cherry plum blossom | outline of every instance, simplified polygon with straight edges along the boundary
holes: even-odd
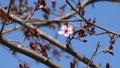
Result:
[[[63,35],[66,37],[67,37],[71,34],[73,34],[74,30],[75,29],[71,26],[66,25],[62,25],[60,31],[59,29],[58,34]]]

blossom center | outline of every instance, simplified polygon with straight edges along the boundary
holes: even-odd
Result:
[[[64,32],[64,33],[68,33],[68,29],[67,28]]]

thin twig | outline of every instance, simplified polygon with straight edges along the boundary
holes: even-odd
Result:
[[[2,36],[2,33],[4,29],[6,22],[9,16],[10,11],[12,4],[12,0],[10,0],[10,1],[7,13],[6,14],[5,19],[4,19],[2,27],[0,31],[0,36]]]
[[[119,4],[120,0],[85,0],[81,3],[81,7],[85,7],[91,4],[92,3],[103,1],[114,2],[118,3],[116,2],[118,2]],[[70,12],[59,17],[54,20],[58,20],[67,19],[71,17],[75,14],[77,13],[73,10],[70,11]],[[41,26],[45,26],[51,24],[48,22],[36,22],[38,23],[33,23],[34,25]],[[78,8],[75,9],[78,11]],[[93,2],[94,1],[96,2]]]
[[[107,32],[103,32],[95,34],[96,35],[101,35],[109,33]]]
[[[15,27],[11,29],[9,29],[3,32],[2,35],[4,35],[12,32],[18,30],[22,29],[21,26],[16,26],[18,27]]]
[[[30,20],[31,18],[34,14],[34,13],[36,10],[38,6],[42,1],[43,0],[38,0],[38,1],[35,7],[32,11],[30,15],[27,17],[26,21]]]
[[[90,34],[91,34],[93,33],[89,31],[82,27],[80,27],[70,22],[70,24],[71,24],[76,27],[85,31]]]
[[[42,1],[43,0],[38,0],[38,1],[34,9],[33,9],[31,13],[27,18],[24,24],[23,24],[24,26],[27,22],[28,21],[31,19],[35,12],[38,6]],[[22,26],[21,28],[23,28]]]
[[[95,52],[92,55],[89,62],[87,65],[86,68],[88,68],[89,64],[91,63],[94,57],[98,54],[97,52],[98,52],[98,48],[101,46],[99,44],[100,44],[100,41],[98,41]],[[97,53],[97,54],[96,54]]]
[[[76,9],[72,6],[68,0],[66,0],[66,1],[73,10],[81,17],[84,21],[85,22],[98,28],[103,30],[107,32],[115,35],[120,36],[120,33],[114,32],[101,26],[97,25],[96,24],[89,21],[84,18]]]
[[[27,22],[27,21],[31,19],[35,12],[39,4],[41,4],[42,0],[38,0],[38,1],[35,7],[32,11],[30,15],[27,17],[26,21],[23,25],[23,28],[24,26]],[[23,44],[25,40],[25,36],[22,41]],[[21,26],[21,28],[22,28],[22,27]]]

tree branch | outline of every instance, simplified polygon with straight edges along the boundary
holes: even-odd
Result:
[[[85,7],[92,3],[105,1],[112,2],[117,2],[115,3],[120,2],[120,0],[84,0],[84,1],[81,5],[81,7]],[[74,15],[75,14],[77,13],[73,10],[69,12],[70,13],[64,14],[65,15],[58,17],[60,18],[53,19],[56,20],[62,20],[67,19]],[[42,26],[49,25],[51,23],[47,22],[35,22],[37,23],[32,23],[33,25]],[[77,11],[79,10],[77,9],[76,9]]]
[[[8,47],[9,48],[14,49],[21,53],[26,55],[36,60],[41,62],[46,65],[50,67],[57,68],[62,68],[51,61],[51,60],[41,55],[36,53],[36,52],[30,50],[24,47],[19,46],[13,43],[8,40],[3,38],[0,36],[0,41],[1,39],[0,43]],[[66,46],[64,45],[55,39],[48,35],[42,31],[37,29],[37,30],[42,38],[43,38],[55,45],[65,51],[78,59],[84,63],[87,64],[91,61],[90,60],[83,56],[77,53],[72,50],[67,48],[68,47],[64,47]],[[12,14],[9,15],[9,16],[20,24],[26,26],[24,27],[33,28],[35,27],[29,23],[29,22],[25,24],[25,22],[23,22],[23,20]],[[76,13],[73,9],[71,12],[67,14],[55,19],[56,20],[60,20],[65,19],[70,17]],[[82,4],[83,7],[89,4],[90,3],[96,2],[99,1],[108,1],[106,0],[85,0]],[[103,30],[109,32],[107,33],[112,33],[116,35],[120,36],[120,35],[119,33],[113,32],[107,29],[97,25],[95,24],[91,24]],[[92,68],[100,68],[100,67],[92,62],[88,65]],[[116,2],[120,2],[120,0],[112,0],[110,1]],[[2,9],[6,14],[7,12],[6,10],[2,8]],[[48,22],[44,22],[42,25],[48,24]],[[77,9],[76,9],[77,11],[79,10]]]
[[[8,9],[8,13],[7,11],[6,16],[3,22],[3,24],[0,31],[0,35],[2,35],[2,31],[3,31],[7,20],[9,16],[10,11],[12,4],[12,0],[10,0],[9,6]]]
[[[0,41],[1,39],[0,43],[9,48],[17,51],[21,53],[34,59],[37,61],[38,61],[52,68],[63,68],[52,61],[48,58],[43,56],[40,54],[39,54],[32,50],[30,50],[26,48],[21,46],[22,45],[17,45],[14,43],[13,43],[10,41],[4,38],[0,37]]]
[[[40,37],[41,37],[45,39],[58,47],[63,50],[75,57],[79,60],[86,64],[88,64],[90,60],[89,59],[85,57],[80,54],[77,53],[72,50],[67,48],[68,47],[64,47],[66,46],[64,45],[52,37],[48,35],[44,32],[40,30],[37,29],[37,30],[39,33]],[[33,28],[35,27],[29,23],[23,24],[26,22],[22,22],[23,20],[12,14],[9,16],[13,19],[17,21],[17,23],[18,23],[26,27],[34,29]],[[92,68],[101,68],[99,66],[93,63],[91,63],[88,65]],[[2,8],[2,9],[6,14],[7,11],[6,10]]]
[[[88,6],[90,4],[97,2],[104,2],[102,1],[107,2],[116,2],[116,3],[120,2],[120,0],[84,0],[86,1],[84,6]]]
[[[77,13],[73,10],[69,12],[70,13],[64,14],[64,15],[59,17],[53,20],[64,20],[69,18],[75,14]],[[39,26],[43,26],[51,24],[48,22],[37,22],[35,23],[31,23],[34,25]],[[81,7],[87,6],[85,5],[90,1],[86,0],[81,4]],[[76,9],[77,11],[79,10],[77,9]]]
[[[7,34],[15,31],[18,30],[22,29],[22,27],[20,26],[16,26],[18,27],[10,28],[8,29],[3,31],[2,34],[2,35],[6,35]]]
[[[69,4],[69,5],[81,18],[87,23],[94,26],[107,32],[108,33],[114,34],[115,35],[120,36],[120,33],[115,32],[103,27],[89,21],[82,16],[78,11],[78,10],[73,7],[68,0],[65,1]],[[85,0],[89,2],[86,2],[86,4],[94,0]]]

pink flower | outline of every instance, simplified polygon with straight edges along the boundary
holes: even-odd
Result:
[[[74,30],[73,32],[73,27],[71,26],[68,27],[67,25],[62,25],[61,29],[60,30],[59,32],[58,30],[58,34],[63,35],[66,37],[67,37],[71,34],[73,34]]]

